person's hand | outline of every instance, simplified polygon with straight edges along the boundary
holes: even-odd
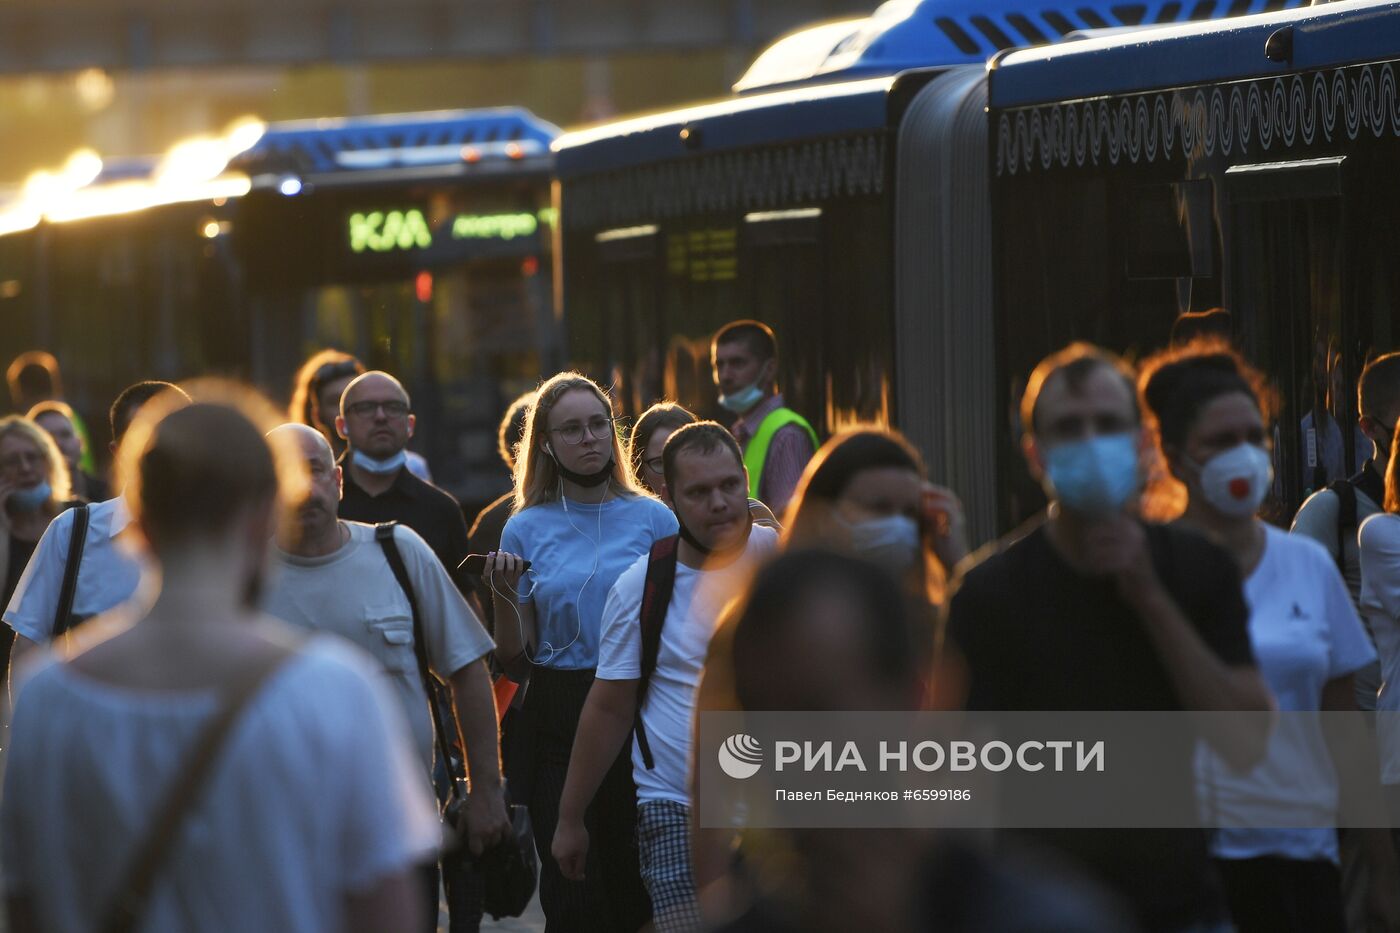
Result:
[[[525,562],[523,558],[505,551],[493,551],[488,554],[485,569],[486,578],[490,584],[504,584],[505,589],[513,595],[518,593],[520,580],[523,575]]]
[[[573,881],[582,881],[584,877],[584,869],[590,841],[588,831],[581,820],[565,820],[561,818],[558,822],[551,846],[551,852],[564,878]]]
[[[502,784],[475,787],[466,796],[464,815],[466,821],[467,841],[471,854],[475,857],[495,846],[512,831],[511,822],[506,808]]]
[[[967,555],[969,550],[965,519],[961,503],[954,491],[925,481],[923,485],[921,500],[921,512],[924,527],[927,531],[929,545],[946,572],[951,573],[955,565]]]
[[[1140,522],[1125,514],[1117,514],[1090,527],[1084,537],[1086,565],[1091,571],[1114,577],[1121,595],[1130,602],[1156,591],[1160,584],[1147,544],[1146,531]]]

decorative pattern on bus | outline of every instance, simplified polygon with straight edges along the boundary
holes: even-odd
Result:
[[[1024,108],[1002,112],[998,124],[997,175],[1065,168],[1219,155],[1226,156],[1356,138],[1366,134],[1400,136],[1400,97],[1393,63],[1387,62],[1236,83],[1101,100]]]
[[[700,214],[761,210],[828,199],[882,194],[885,183],[885,133],[819,140],[797,145],[718,154],[651,165],[581,180],[565,187],[563,222],[568,230],[588,230]]]

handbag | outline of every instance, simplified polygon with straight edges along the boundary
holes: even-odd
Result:
[[[424,635],[416,596],[393,534],[395,521],[375,525],[375,534],[393,573],[408,601],[413,621],[414,649],[421,678],[428,696],[430,713],[439,750],[447,770],[451,792],[444,808],[444,818],[454,833],[448,852],[465,845],[467,829],[462,788],[466,786],[465,754],[449,736],[459,734],[450,695],[429,669]],[[538,875],[538,866],[528,813],[524,806],[507,805],[513,831],[499,843],[475,859],[468,857],[444,858],[441,863],[443,872],[476,870],[484,879],[484,910],[495,918],[520,916],[533,897]],[[451,734],[444,723],[450,721],[453,727]]]

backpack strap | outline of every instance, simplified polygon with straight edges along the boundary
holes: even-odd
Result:
[[[1356,486],[1351,480],[1343,479],[1332,482],[1328,487],[1339,499],[1339,508],[1336,526],[1336,549],[1335,560],[1339,570],[1345,576],[1345,543],[1349,533],[1354,534],[1358,526],[1358,512]]]
[[[427,698],[437,744],[454,787],[460,786],[459,781],[465,780],[464,758],[456,755],[457,743],[450,740],[443,711],[452,707],[445,704],[443,686],[431,673],[427,654],[425,637],[415,592],[395,539],[394,532],[397,522],[375,524],[375,535],[393,574],[408,601],[413,622],[413,644],[419,672]]]
[[[138,928],[157,880],[180,836],[180,830],[202,794],[235,726],[267,680],[299,651],[301,645],[280,647],[241,671],[226,689],[224,704],[211,718],[200,734],[154,814],[149,829],[136,848],[101,929],[107,933],[131,933]]]
[[[76,591],[76,587],[90,519],[90,506],[85,503],[73,509],[73,519],[70,530],[70,541],[52,631],[55,638],[66,633],[71,628],[73,607]]]
[[[662,631],[674,588],[677,563],[679,535],[673,535],[654,542],[650,551],[639,620],[641,641],[641,659],[634,727],[638,745],[646,770],[654,770],[655,764],[642,718],[642,708],[659,655]]]

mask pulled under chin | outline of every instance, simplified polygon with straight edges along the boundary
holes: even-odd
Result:
[[[561,464],[557,464],[557,468],[563,477],[573,483],[588,488],[599,486],[606,482],[612,474],[614,466],[614,461],[610,459],[603,467],[592,473],[579,473],[566,467]]]
[[[389,457],[381,460],[372,457],[358,450],[351,450],[351,460],[354,465],[372,474],[383,475],[395,472],[405,465],[407,459],[405,451],[401,450]]]
[[[678,530],[679,536],[692,547],[707,557],[716,552],[716,549],[703,544],[691,531],[677,512]],[[730,547],[721,549],[717,552],[724,554],[739,550],[746,547],[753,527],[753,517],[746,505],[747,526],[743,538]]]
[[[1205,500],[1221,514],[1236,518],[1242,518],[1254,515],[1266,497],[1272,483],[1272,464],[1268,452],[1251,443],[1242,443],[1214,456],[1199,468],[1199,484]]]
[[[753,408],[765,396],[763,391],[756,382],[728,395],[721,394],[718,399],[718,403],[728,411],[734,414],[741,414]]]

